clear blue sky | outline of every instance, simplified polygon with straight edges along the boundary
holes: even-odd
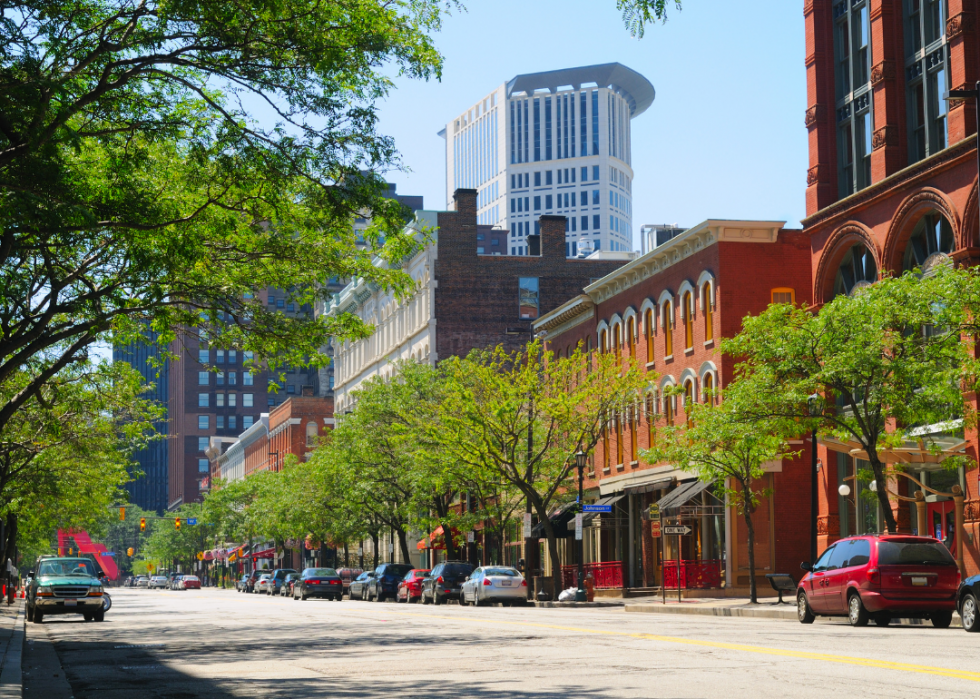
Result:
[[[638,229],[644,223],[678,223],[687,227],[709,218],[783,220],[796,227],[804,215],[807,157],[805,60],[805,43],[802,2],[790,0],[684,0],[683,12],[672,11],[667,24],[651,26],[642,41],[630,37],[612,0],[465,0],[468,12],[449,17],[435,40],[446,61],[442,81],[421,82],[404,79],[381,108],[381,132],[393,136],[409,171],[387,173],[402,194],[424,194],[426,209],[445,208],[445,156],[443,139],[435,135],[448,121],[494,88],[517,74],[618,61],[646,76],[656,88],[656,100],[648,111],[633,120],[634,216],[634,248],[639,248]]]

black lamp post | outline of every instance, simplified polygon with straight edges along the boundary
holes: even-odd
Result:
[[[818,501],[817,490],[818,486],[817,471],[817,430],[814,425],[811,435],[811,502],[810,561],[815,562],[817,558],[817,533]],[[809,417],[818,417],[822,411],[822,400],[820,394],[814,393],[807,398]]]
[[[584,530],[578,541],[578,557],[577,576],[578,588],[576,594],[576,602],[587,602],[587,598],[584,586]],[[579,516],[582,516],[583,496],[583,488],[584,468],[586,464],[587,457],[586,453],[580,450],[575,455],[578,472],[578,494]]]

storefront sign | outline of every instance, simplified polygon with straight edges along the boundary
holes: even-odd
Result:
[[[656,538],[660,538],[662,534],[660,519],[651,522],[651,533],[652,537]]]
[[[658,504],[651,504],[648,511],[650,520],[655,521],[659,523],[661,518],[660,512],[660,508]]]
[[[523,532],[523,538],[530,538],[532,529],[532,517],[531,513],[524,513]]]

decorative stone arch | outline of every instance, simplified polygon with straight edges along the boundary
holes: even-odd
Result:
[[[856,221],[849,221],[837,228],[829,237],[823,247],[823,253],[818,264],[815,280],[814,299],[816,303],[821,304],[831,300],[830,296],[833,292],[834,280],[839,264],[852,245],[859,242],[863,244],[872,252],[880,275],[882,267],[882,254],[869,228]]]
[[[980,224],[978,221],[980,202],[978,199],[978,181],[975,179],[970,192],[963,215],[963,222],[960,228],[960,233],[956,240],[956,250],[963,250],[973,247],[980,247],[980,238],[978,238],[978,227]]]
[[[676,416],[676,396],[669,396],[665,395],[665,389],[676,386],[677,383],[672,375],[665,375],[660,381],[657,388],[657,392],[658,404],[663,405],[667,400],[671,401],[673,414]],[[666,411],[661,407],[658,411],[658,413],[662,414]]]
[[[628,326],[628,321],[632,318],[634,322],[633,332],[634,336],[633,338],[634,342],[638,340],[639,336],[639,330],[640,320],[634,307],[630,306],[629,305],[623,314],[623,332],[625,333]]]
[[[689,380],[692,384],[692,396],[694,403],[698,402],[698,394],[699,378],[697,372],[691,368],[687,368],[681,373],[680,384],[682,387],[686,385]]]
[[[916,225],[927,212],[935,209],[946,218],[953,230],[953,238],[957,249],[967,246],[961,246],[961,223],[959,215],[952,203],[944,193],[931,187],[926,187],[907,197],[900,206],[893,217],[886,239],[879,269],[886,268],[894,274],[902,274],[902,259],[909,239]]]
[[[610,332],[610,324],[604,320],[599,322],[596,329],[596,347],[598,347],[600,352],[606,351],[608,348],[602,346],[601,340],[603,331],[605,331],[608,339]]]
[[[703,377],[707,374],[712,374],[715,380],[717,388],[718,368],[712,361],[704,361],[698,371],[698,375],[703,384]]]
[[[660,318],[661,326],[662,328],[669,319],[673,327],[674,310],[674,297],[668,290],[664,290],[661,294],[658,300],[658,305],[660,309]]]
[[[697,282],[697,291],[698,307],[701,312],[704,312],[703,297],[705,284],[708,286],[708,299],[713,310],[716,306],[715,291],[715,280],[711,272],[705,270],[700,275]]]
[[[697,291],[689,280],[685,280],[680,286],[677,293],[677,298],[679,299],[679,303],[683,303],[685,293],[690,293],[691,303],[690,307],[688,310],[692,318],[694,317],[695,306],[697,305],[696,298],[697,300]]]
[[[647,311],[652,311],[653,326],[650,330],[656,330],[656,320],[658,313],[657,304],[649,298],[646,298],[641,305],[639,314],[644,333],[648,332],[646,325]]]

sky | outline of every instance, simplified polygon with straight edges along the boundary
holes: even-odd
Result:
[[[666,23],[648,27],[643,39],[630,37],[613,0],[464,0],[468,11],[448,17],[434,42],[446,60],[441,81],[396,80],[397,88],[381,106],[379,131],[394,138],[407,171],[386,173],[401,194],[424,195],[426,209],[445,209],[445,141],[436,134],[445,124],[497,86],[520,74],[619,61],[650,79],[657,93],[653,106],[632,121],[633,210],[634,249],[640,249],[638,231],[642,224],[678,224],[687,228],[710,218],[778,220],[798,228],[804,215],[807,166],[805,43],[802,2],[791,0],[683,0],[683,11],[672,10]]]

